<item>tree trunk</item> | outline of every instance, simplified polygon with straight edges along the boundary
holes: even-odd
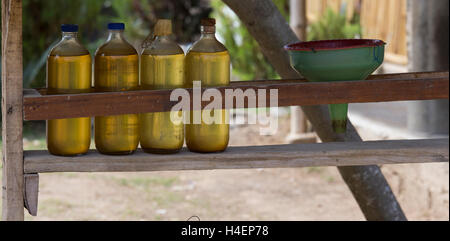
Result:
[[[449,4],[449,0],[435,0],[431,1],[415,0],[409,0],[407,8],[408,10],[408,39],[409,71],[444,71],[449,70]],[[430,135],[435,134],[449,134],[449,100],[431,100],[429,101],[416,101],[409,104],[408,109],[408,128],[413,131],[420,132]]]
[[[223,0],[240,18],[249,31],[259,44],[264,54],[272,65],[283,78],[288,79],[298,78],[299,74],[290,66],[289,57],[283,46],[298,41],[298,39],[286,21],[271,0]],[[367,220],[407,220],[391,189],[378,166],[362,166],[360,167],[345,167],[339,168],[340,173],[352,192]],[[327,106],[304,106],[302,109],[314,127],[318,135],[323,142],[344,141],[362,141],[352,124],[348,122],[348,132],[344,135],[338,135],[334,133],[332,129]]]

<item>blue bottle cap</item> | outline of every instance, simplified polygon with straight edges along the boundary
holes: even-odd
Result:
[[[109,23],[108,25],[108,29],[111,30],[124,30],[125,28],[125,24],[123,23]]]
[[[79,28],[78,25],[72,24],[65,24],[61,25],[61,31],[64,32],[78,32]]]

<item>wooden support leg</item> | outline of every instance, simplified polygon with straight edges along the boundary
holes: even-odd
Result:
[[[22,0],[2,0],[2,94],[2,125],[3,157],[2,161],[3,165],[2,210],[2,220],[22,221],[24,218],[24,203],[23,192],[24,188],[23,151],[22,133],[23,129],[23,119],[22,115],[23,111],[22,96],[23,87],[22,42]]]
[[[37,216],[38,204],[39,182],[39,174],[25,174],[24,177],[24,204],[30,215],[35,216]]]

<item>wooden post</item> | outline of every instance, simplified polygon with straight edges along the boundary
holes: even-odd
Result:
[[[3,160],[3,178],[2,197],[3,201],[2,206],[2,219],[6,221],[22,221],[24,218],[24,201],[23,194],[24,190],[23,159],[23,150],[22,133],[23,129],[22,122],[23,104],[22,106],[23,76],[22,49],[22,0],[2,0],[2,103],[2,122]]]
[[[407,19],[408,39],[409,71],[444,71],[449,69],[449,34],[448,30],[449,26],[449,0],[426,1],[420,0],[409,0],[407,6],[408,12]],[[428,135],[439,134],[444,135],[449,133],[449,100],[430,100],[428,101],[417,101],[409,103],[408,110],[408,128],[412,131],[417,132],[421,132]]]
[[[291,128],[289,136],[287,138],[288,143],[293,143],[316,142],[317,140],[316,135],[313,133],[306,135],[308,131],[308,122],[306,117],[302,110],[300,106],[290,106],[291,114]],[[294,32],[301,41],[306,41],[307,31],[306,3],[306,0],[290,0],[290,25]]]
[[[294,32],[301,41],[306,41],[307,31],[307,27],[306,6],[306,0],[290,0],[290,15],[291,21],[290,25]]]
[[[301,41],[306,41],[306,29],[307,25],[306,20],[307,22],[306,15],[306,0],[290,0],[290,25],[294,32]],[[288,138],[290,142],[295,142],[295,139],[298,139],[298,135],[307,132],[307,120],[303,112],[299,106],[292,106],[291,109],[291,130],[290,137]]]

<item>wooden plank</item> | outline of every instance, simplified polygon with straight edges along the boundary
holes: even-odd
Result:
[[[23,75],[22,64],[22,0],[2,0],[2,140],[3,168],[2,197],[3,201],[2,206],[2,220],[24,220],[24,214],[23,183],[24,182],[23,169],[22,116],[23,111],[22,98],[23,89],[22,82]]]
[[[312,105],[346,103],[378,102],[408,100],[448,99],[449,86],[449,72],[432,72],[430,73],[417,73],[371,76],[369,80],[361,81],[326,82],[317,83],[305,82],[305,80],[284,80],[252,81],[232,83],[230,87],[218,87],[217,89],[224,95],[226,89],[240,89],[244,91],[251,89],[257,91],[266,89],[266,106],[270,104],[270,90],[278,89],[278,106]],[[156,112],[169,111],[178,102],[170,102],[171,90],[156,90],[154,91],[143,91],[96,93],[73,95],[44,95],[40,96],[28,95],[24,97],[24,120],[38,120],[83,117]],[[209,102],[202,102],[203,107],[207,106]],[[225,97],[222,104],[225,106]],[[246,98],[245,107],[248,107]],[[192,94],[192,89],[187,90]]]
[[[39,174],[25,174],[24,177],[25,186],[24,195],[24,204],[30,215],[35,216],[37,216],[38,206],[39,183]]]
[[[417,79],[424,79],[445,78],[449,78],[449,73],[448,71],[446,72],[418,72],[400,73],[386,74],[376,75],[372,75],[368,77],[368,80],[378,80],[397,79],[408,79],[412,80]]]
[[[47,151],[25,151],[25,173],[75,172],[132,172],[165,171],[194,170],[270,168],[290,168],[320,166],[348,166],[414,163],[449,162],[449,139],[429,140],[384,141],[368,142],[349,142],[314,144],[297,144],[274,146],[230,147],[225,153],[205,154],[192,153],[185,150],[178,154],[172,155],[153,155],[144,153],[140,151],[125,158],[121,156],[106,156],[93,151],[84,156],[76,157],[58,157],[49,155]]]

